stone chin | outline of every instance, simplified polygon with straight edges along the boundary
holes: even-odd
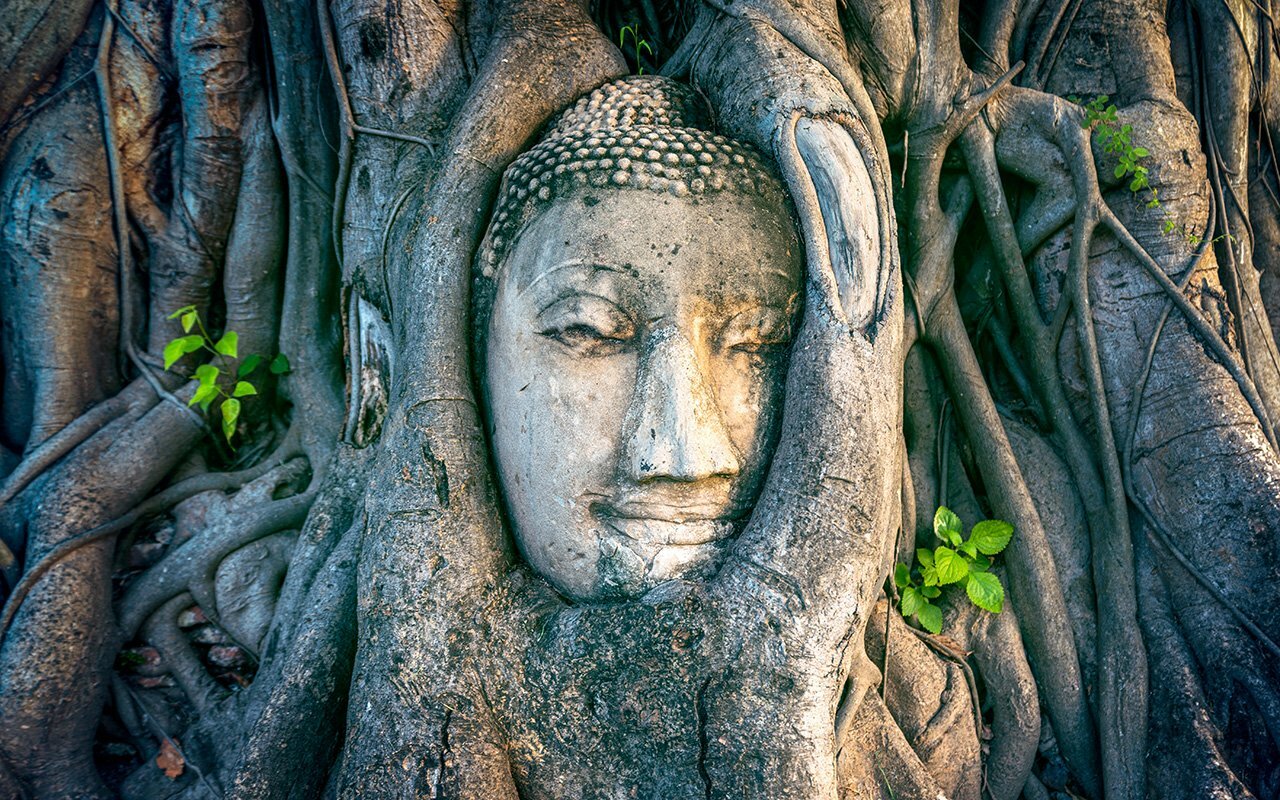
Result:
[[[722,565],[732,543],[736,527],[731,524],[729,533],[711,541],[694,544],[660,544],[644,543],[608,528],[601,536],[598,579],[591,595],[574,599],[586,601],[633,599],[660,585],[672,581],[703,581],[711,579]]]

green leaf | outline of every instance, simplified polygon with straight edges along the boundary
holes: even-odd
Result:
[[[943,541],[958,544],[963,532],[962,522],[956,514],[944,506],[940,506],[935,514],[934,523],[934,531],[936,536]]]
[[[1012,525],[1002,520],[986,520],[976,524],[971,533],[970,539],[981,553],[988,555],[996,555],[1006,548],[1015,530]]]
[[[177,318],[185,314],[195,312],[195,305],[187,305],[175,310],[167,316],[167,319],[172,320]]]
[[[184,332],[189,332],[197,319],[197,315],[195,311],[192,311],[185,314],[181,318],[181,322]]]
[[[917,558],[922,565],[928,567],[932,567],[934,564],[934,556],[931,550],[921,548],[916,551]]]
[[[959,550],[966,555],[970,560],[977,556],[977,549],[975,543],[971,540],[960,545]]]
[[[928,586],[921,588],[921,592],[926,598],[933,599],[939,597],[941,594],[941,589],[936,586]]]
[[[237,377],[242,378],[250,374],[261,364],[263,357],[258,354],[251,354],[245,358],[239,367],[237,373]]]
[[[942,627],[942,613],[940,608],[926,601],[917,612],[917,616],[921,624],[926,630],[935,635],[941,633]]]
[[[234,331],[226,331],[218,342],[213,346],[216,352],[231,358],[237,357],[238,343],[238,334]]]
[[[921,606],[928,603],[920,592],[914,588],[908,588],[902,593],[901,604],[901,610],[904,617],[909,617],[917,613]]]
[[[200,382],[202,386],[214,384],[220,374],[220,370],[216,366],[209,364],[201,364],[195,371],[195,376]]]
[[[240,401],[232,398],[228,398],[222,403],[221,410],[223,421],[223,431],[229,443],[234,433],[241,408]]]
[[[995,613],[1001,613],[1004,597],[1004,590],[997,576],[987,572],[972,573],[966,587],[966,591],[971,601],[980,608]]]
[[[167,370],[179,359],[186,353],[182,346],[182,338],[171,340],[166,346],[163,351],[164,365],[164,369]]]
[[[246,396],[256,395],[257,391],[253,384],[245,381],[238,381],[235,386],[232,393],[232,397],[235,398]]]
[[[218,390],[216,384],[202,384],[197,389],[191,398],[188,402],[188,407],[200,403],[205,410],[209,403],[217,396]]]
[[[1116,166],[1113,171],[1114,178],[1123,178],[1127,171],[1126,167],[1121,163]]]
[[[201,336],[192,335],[177,338],[169,342],[165,347],[163,352],[164,362],[164,368],[167,370],[184,355],[199,350],[203,343]]]
[[[991,559],[984,555],[978,554],[970,563],[970,568],[971,572],[984,572],[989,569],[992,563]]]
[[[894,585],[900,589],[910,586],[911,582],[910,569],[905,563],[899,563],[895,565],[894,574]]]
[[[923,568],[922,571],[922,580],[925,586],[937,586],[939,583],[938,573],[935,567],[931,565]]]
[[[1133,192],[1138,192],[1143,186],[1143,179],[1140,177],[1136,177],[1131,180],[1129,188]]]
[[[958,552],[946,547],[938,547],[935,553],[935,561],[939,584],[944,585],[959,582],[969,573],[968,563]]]
[[[279,353],[274,357],[269,366],[269,370],[272,374],[279,375],[289,373],[291,370],[290,362],[284,353]]]

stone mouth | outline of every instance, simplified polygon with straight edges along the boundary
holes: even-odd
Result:
[[[601,512],[598,517],[611,529],[625,537],[645,545],[688,547],[705,545],[735,536],[738,524],[736,519],[728,517],[702,517],[687,515],[679,519],[644,516],[627,516]]]

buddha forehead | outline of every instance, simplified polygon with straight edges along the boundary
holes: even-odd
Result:
[[[504,177],[488,234],[481,248],[479,267],[492,278],[522,231],[559,198],[579,197],[586,205],[618,190],[646,192],[695,201],[690,205],[669,205],[674,209],[697,208],[697,198],[720,194],[758,198],[761,211],[788,219],[787,198],[781,184],[761,157],[749,146],[697,127],[685,127],[686,121],[706,118],[690,90],[664,78],[631,78],[601,87],[564,114],[543,140],[513,162]]]
[[[799,245],[787,210],[756,194],[712,193],[678,198],[667,193],[606,187],[572,192],[549,203],[520,232],[507,257],[502,277],[517,291],[550,301],[568,292],[593,292],[632,306],[708,307],[704,311],[728,313],[744,303],[788,306],[799,290]]]

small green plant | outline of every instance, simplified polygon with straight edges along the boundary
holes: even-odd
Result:
[[[259,394],[255,385],[246,379],[263,363],[264,357],[256,354],[248,355],[236,369],[231,360],[238,358],[238,333],[228,329],[215,341],[207,330],[196,307],[192,305],[180,308],[169,315],[167,319],[179,319],[185,335],[171,340],[163,350],[164,368],[168,370],[185,355],[206,350],[221,366],[211,362],[199,365],[193,374],[200,384],[188,402],[188,406],[198,405],[206,414],[214,402],[220,399],[221,428],[227,443],[231,443],[241,411],[241,398]],[[291,371],[287,356],[280,352],[271,361],[268,368],[272,374],[280,375]],[[224,375],[232,375],[233,367],[237,379],[231,391],[227,392],[218,381]]]
[[[1119,160],[1112,173],[1116,179],[1130,178],[1129,189],[1136,194],[1148,190],[1147,208],[1156,208],[1160,205],[1157,191],[1149,185],[1148,170],[1140,161],[1150,156],[1148,149],[1132,144],[1132,125],[1118,123],[1117,106],[1108,103],[1109,97],[1101,94],[1085,105],[1085,119],[1082,124],[1086,129],[1092,129],[1103,146],[1104,152],[1116,154]]]
[[[993,613],[1001,613],[1005,594],[998,576],[989,572],[993,557],[1003,551],[1011,539],[1014,531],[1013,525],[1000,520],[985,520],[974,525],[967,538],[963,534],[963,525],[957,515],[946,507],[939,507],[934,518],[934,533],[943,544],[933,549],[917,549],[915,569],[899,562],[894,569],[894,583],[901,594],[900,609],[905,618],[915,616],[922,627],[934,634],[940,633],[942,625],[942,611],[934,602],[942,593],[942,587],[953,584],[963,584],[969,598],[976,606]]]
[[[1161,208],[1157,188],[1150,186],[1148,168],[1140,162],[1150,156],[1149,150],[1132,144],[1132,125],[1118,123],[1116,105],[1110,104],[1108,95],[1099,95],[1084,105],[1085,117],[1082,126],[1093,131],[1102,145],[1105,152],[1117,155],[1118,160],[1112,175],[1118,179],[1129,178],[1129,188],[1136,196],[1146,191],[1145,204],[1148,209]],[[1166,214],[1162,228],[1164,235],[1176,234],[1193,246],[1198,246],[1203,240],[1201,235],[1193,232],[1180,223],[1172,214]],[[1230,238],[1230,234],[1224,234],[1213,240],[1210,245],[1225,238]],[[1071,102],[1081,104],[1080,98],[1070,97]]]
[[[634,42],[634,58],[637,68],[637,74],[644,75],[644,69],[641,59],[641,50],[649,55],[653,56],[653,50],[648,41],[641,37],[638,22],[630,25],[623,26],[619,34],[619,47],[625,51],[627,47],[626,41],[629,34]]]
[[[891,800],[896,800],[896,793],[889,780],[888,775],[882,766],[877,761],[876,768],[880,774],[883,786],[888,793]]]

